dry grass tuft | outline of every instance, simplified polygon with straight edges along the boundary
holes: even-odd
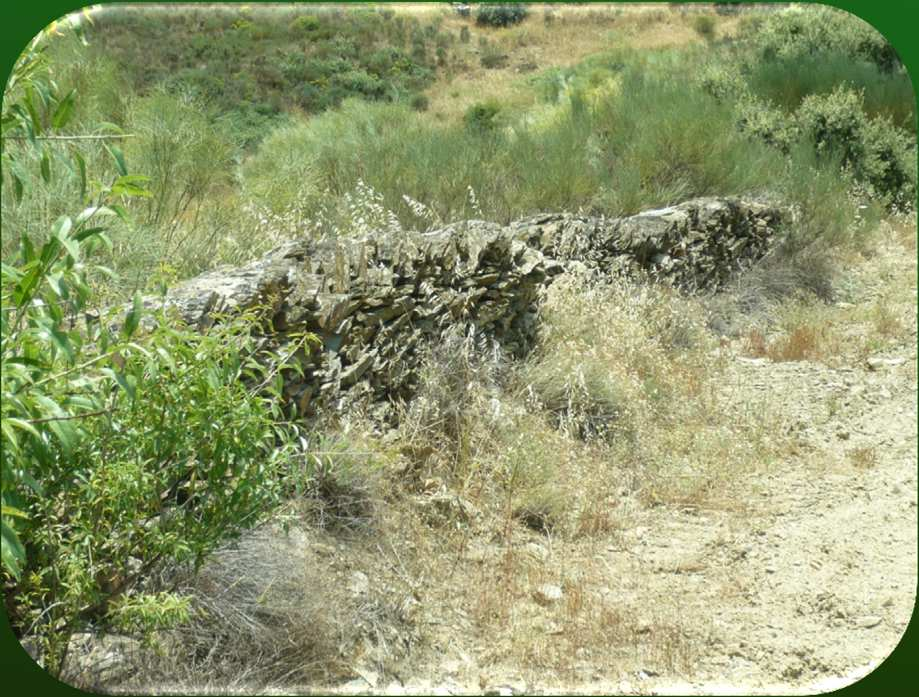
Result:
[[[876,448],[869,446],[855,448],[849,452],[849,460],[855,468],[864,470],[874,468],[878,464],[879,458]]]
[[[814,360],[820,358],[822,351],[822,345],[825,334],[818,328],[807,325],[797,325],[787,335],[776,340],[768,347],[767,354],[772,361],[791,361]]]

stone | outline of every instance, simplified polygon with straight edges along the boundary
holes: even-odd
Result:
[[[348,589],[351,594],[355,596],[362,596],[369,593],[369,579],[366,574],[360,571],[354,571],[350,576],[348,585]]]
[[[532,593],[533,600],[538,604],[545,607],[553,604],[561,600],[564,595],[562,589],[558,586],[550,584],[543,584],[535,589]]]
[[[524,547],[524,552],[533,558],[539,561],[546,561],[549,556],[549,551],[544,546],[534,542],[529,542]]]
[[[354,672],[368,684],[373,688],[377,687],[379,680],[379,673],[369,668],[361,666],[354,667]]]
[[[856,620],[856,625],[860,628],[869,629],[874,627],[878,625],[882,622],[882,618],[878,616],[871,615],[862,617]]]
[[[141,650],[141,642],[128,636],[112,635],[97,635],[89,633],[76,633],[70,639],[66,659],[60,678],[70,684],[87,685],[113,684],[128,677],[131,671],[136,670],[136,666],[132,661]],[[39,652],[30,650],[30,655],[37,660]]]
[[[874,356],[868,358],[866,362],[869,368],[876,371],[886,368],[898,366],[906,362],[904,358],[886,358]]]

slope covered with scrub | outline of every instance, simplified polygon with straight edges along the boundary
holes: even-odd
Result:
[[[4,99],[3,244],[4,593],[7,612],[22,643],[49,670],[72,683],[115,691],[258,691],[330,689],[344,692],[707,691],[719,683],[755,691],[808,691],[872,668],[895,646],[909,616],[915,585],[916,115],[910,78],[890,44],[856,17],[824,7],[542,6],[491,9],[484,20],[443,5],[374,7],[100,8],[77,42],[69,31],[47,34],[28,51]],[[421,245],[471,229],[498,230],[519,219],[608,222],[700,197],[729,197],[787,210],[754,263],[714,272],[721,282],[695,291],[641,273],[613,274],[602,264],[569,264],[546,290],[525,289],[531,345],[511,352],[458,317],[436,340],[391,348],[411,352],[411,389],[366,400],[327,401],[303,421],[284,386],[305,380],[302,357],[331,350],[316,327],[273,345],[281,318],[304,314],[293,299],[280,315],[254,303],[242,316],[188,326],[144,301],[205,272],[217,280],[273,249],[303,249],[333,277],[341,245],[383,239]]]

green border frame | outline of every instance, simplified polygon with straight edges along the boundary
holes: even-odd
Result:
[[[912,0],[830,0],[820,3],[845,10],[870,23],[887,38],[897,51],[909,71],[916,92],[916,76],[919,72],[919,42],[915,41],[919,18],[919,4]],[[82,3],[77,0],[42,0],[38,2],[18,2],[3,5],[3,24],[0,28],[0,77],[4,86],[14,61],[32,38],[47,24],[69,13],[93,4],[116,4],[112,2]],[[870,674],[853,684],[836,692],[847,695],[902,694],[915,690],[919,682],[919,660],[919,630],[912,621],[898,645],[887,659]],[[58,681],[50,676],[29,657],[11,631],[6,615],[2,611],[0,619],[0,668],[5,686],[20,694],[38,690],[44,695],[76,695],[89,694]],[[140,0],[122,0],[121,4],[138,4]],[[243,4],[253,4],[264,0],[251,0]],[[185,0],[184,5],[202,0]],[[161,2],[165,5],[180,3]]]

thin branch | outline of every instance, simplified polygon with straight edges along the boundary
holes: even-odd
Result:
[[[102,409],[97,411],[83,413],[70,415],[46,417],[35,419],[27,419],[26,421],[31,424],[38,424],[56,421],[63,421],[93,417],[109,413],[113,410],[107,409]]]
[[[110,134],[108,135],[84,135],[64,136],[60,135],[40,136],[35,136],[33,139],[28,136],[2,136],[2,140],[34,140],[63,141],[94,140],[99,140],[120,139],[137,137],[137,134]]]
[[[279,371],[286,367],[288,362],[303,345],[310,339],[310,335],[306,334],[300,339],[282,360],[278,361],[274,368],[270,372],[266,378],[257,386],[253,389],[249,391],[249,395],[253,396],[257,394],[268,385]]]

